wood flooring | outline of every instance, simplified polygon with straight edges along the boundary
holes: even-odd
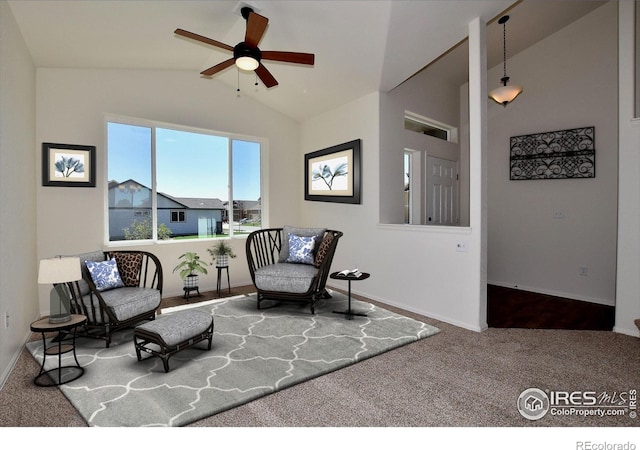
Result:
[[[560,329],[585,330],[603,330],[612,331],[614,323],[614,307],[530,292],[491,285],[487,286],[487,319],[489,327],[498,328]],[[201,296],[191,296],[188,300],[180,296],[163,298],[160,308],[164,308],[214,299],[247,294],[255,291],[255,287],[250,285],[222,289],[219,296],[216,291],[201,292]]]
[[[491,285],[487,285],[487,321],[489,327],[498,328],[560,329],[577,330],[601,330],[612,331],[614,323],[614,307],[583,301],[569,299]]]
[[[255,292],[255,288],[252,284],[245,286],[241,286],[229,288],[226,287],[221,289],[219,295],[215,290],[209,291],[203,291],[199,296],[192,292],[190,296],[187,300],[182,296],[166,297],[161,300],[160,309],[190,304],[216,299],[242,295]]]

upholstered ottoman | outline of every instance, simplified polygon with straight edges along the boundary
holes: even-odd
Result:
[[[138,361],[142,360],[141,351],[162,358],[165,372],[169,371],[168,361],[171,356],[204,340],[208,340],[208,346],[207,351],[211,349],[213,330],[213,316],[204,312],[195,310],[186,310],[167,315],[160,315],[154,320],[138,326],[134,329],[133,339]]]

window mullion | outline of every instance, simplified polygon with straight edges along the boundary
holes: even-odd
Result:
[[[229,236],[232,237],[233,235],[234,204],[233,199],[233,140],[228,138],[228,178],[229,182],[228,189],[228,202],[229,232]]]
[[[151,140],[151,187],[152,191],[151,195],[152,205],[152,239],[155,243],[159,240],[157,231],[158,227],[157,200],[157,190],[156,167],[156,126],[152,127]]]

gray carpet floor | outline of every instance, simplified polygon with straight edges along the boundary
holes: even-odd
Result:
[[[639,427],[640,418],[631,419],[628,415],[613,417],[546,416],[537,422],[522,418],[516,407],[517,398],[523,390],[533,387],[553,391],[591,391],[610,393],[640,389],[640,339],[607,331],[536,330],[526,329],[492,329],[478,333],[385,305],[380,305],[437,327],[442,331],[438,335],[410,344],[348,367],[193,423],[190,427]],[[33,385],[33,378],[40,367],[25,348],[0,394],[0,425],[11,427],[84,427],[85,422],[57,388],[39,388]]]

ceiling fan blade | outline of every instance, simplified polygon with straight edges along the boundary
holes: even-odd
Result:
[[[245,44],[251,47],[257,47],[266,29],[268,22],[268,18],[251,11],[248,16],[245,37]]]
[[[277,51],[262,51],[261,55],[262,59],[294,63],[299,64],[314,65],[315,55],[310,53],[287,52]]]
[[[207,44],[227,50],[232,51],[235,49],[233,47],[215,40],[194,33],[178,28],[174,33],[181,36],[201,42]]]
[[[279,84],[277,81],[264,65],[260,63],[258,67],[254,70],[257,75],[265,85],[268,89]]]
[[[211,76],[233,65],[234,65],[235,61],[233,58],[230,59],[223,62],[213,66],[201,72],[201,75],[207,76]]]

